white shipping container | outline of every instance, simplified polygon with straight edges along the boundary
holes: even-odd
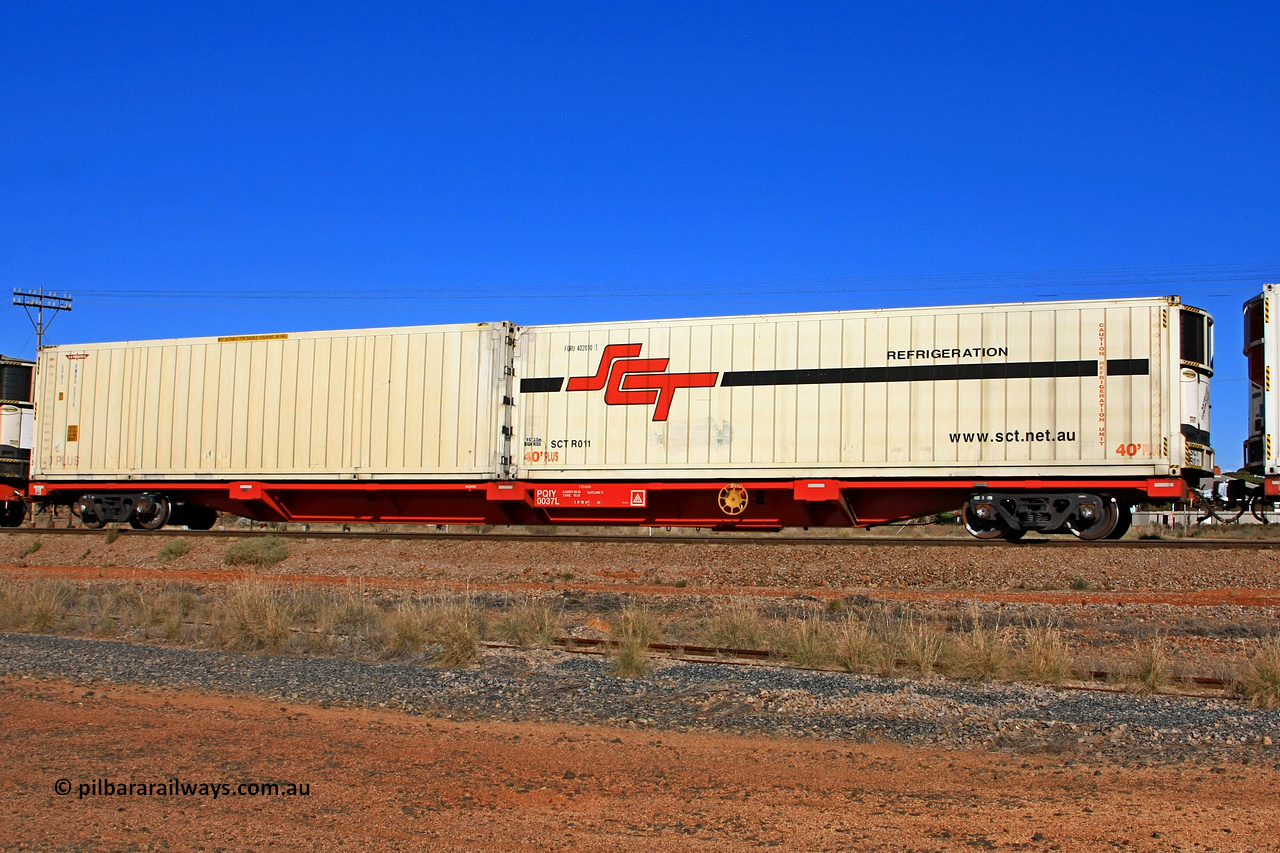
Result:
[[[531,327],[520,330],[516,347],[518,476],[522,479],[724,479],[808,477],[939,477],[1168,476],[1185,467],[1212,468],[1212,451],[1187,439],[1186,423],[1207,446],[1208,375],[1186,380],[1179,358],[1179,312],[1192,313],[1211,339],[1211,321],[1196,309],[1184,309],[1176,297],[815,313]]]
[[[419,479],[496,479],[508,474],[510,415],[510,326],[502,323],[166,340],[45,347],[40,353],[36,384],[38,415],[33,471],[34,480]]]
[[[0,405],[0,445],[17,450],[29,450],[32,446],[34,423],[34,410],[29,406],[22,406],[10,404]]]

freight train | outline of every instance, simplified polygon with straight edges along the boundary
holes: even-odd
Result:
[[[1209,410],[1214,320],[1176,296],[537,326],[492,323],[49,346],[40,351],[34,377],[34,418],[27,426],[31,458],[25,477],[9,477],[28,503],[69,506],[84,526],[211,527],[220,511],[263,521],[530,525],[595,524],[773,530],[788,526],[871,526],[955,509],[976,538],[1015,540],[1032,530],[1094,540],[1123,536],[1134,504],[1189,500],[1214,469]],[[1250,377],[1262,383],[1248,459],[1261,476],[1280,473],[1270,436],[1280,435],[1280,407],[1264,405],[1276,352],[1270,286],[1245,312],[1261,330],[1250,352]]]

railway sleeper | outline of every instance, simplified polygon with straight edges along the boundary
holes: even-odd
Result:
[[[1070,533],[1083,540],[1118,539],[1127,531],[1131,520],[1129,508],[1118,503],[1113,496],[1103,493],[987,493],[973,493],[964,509],[964,522],[968,532],[980,539],[1004,538],[1011,541],[1019,539],[1029,531],[1045,533]]]

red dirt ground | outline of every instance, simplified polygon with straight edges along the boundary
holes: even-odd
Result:
[[[756,847],[808,850],[1271,850],[1280,849],[1276,771],[1255,765],[1145,767],[1066,762],[1064,755],[1016,756],[877,744],[637,731],[550,724],[457,722],[383,711],[324,708],[213,694],[9,678],[0,684],[0,778],[7,795],[0,804],[6,849],[347,851],[352,850],[739,850]],[[79,786],[103,778],[119,782],[294,782],[310,784],[309,796],[261,798],[222,796],[78,797]],[[70,781],[70,795],[53,792],[58,779]]]
[[[879,599],[899,601],[947,601],[956,600],[1057,605],[1064,604],[1151,604],[1181,607],[1210,607],[1229,605],[1244,607],[1280,607],[1280,589],[1213,589],[1170,592],[1150,590],[1090,591],[1049,590],[895,589],[878,588],[865,590]],[[72,581],[120,580],[131,581],[181,581],[198,584],[227,583],[251,577],[288,585],[310,584],[341,587],[357,581],[364,587],[414,591],[456,590],[460,586],[456,579],[432,580],[364,575],[357,578],[328,575],[271,573],[267,575],[235,569],[208,571],[142,567],[97,567],[50,565],[24,566],[0,564],[0,576],[19,578],[60,578]],[[804,594],[819,598],[838,597],[849,590],[745,587],[717,587],[675,588],[669,585],[613,584],[582,582],[541,583],[532,580],[501,583],[469,582],[464,587],[476,592],[495,591],[536,592],[569,589],[579,592],[617,592],[623,590],[632,595],[660,595],[677,599],[682,596],[750,595],[764,597],[791,597]]]

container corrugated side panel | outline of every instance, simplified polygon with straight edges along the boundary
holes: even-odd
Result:
[[[1021,476],[1168,473],[1164,442],[1177,420],[1169,393],[1167,331],[1162,314],[1169,301],[1149,299],[764,316],[525,328],[517,344],[516,367],[520,379],[565,378],[560,391],[519,394],[517,417],[522,478],[600,477]],[[620,401],[630,383],[665,382],[664,375],[715,373],[715,387],[675,389],[668,418],[662,421],[653,402]],[[1088,375],[988,378],[929,377],[928,367],[984,366],[989,370],[1028,364],[1036,371],[1092,372]],[[629,359],[606,367],[607,388],[568,391],[569,378],[597,376],[610,345],[630,345]],[[911,381],[882,381],[865,369],[916,369]],[[921,350],[982,351],[982,356],[892,357]],[[622,379],[619,370],[648,370],[645,378]],[[1106,375],[1107,361],[1116,363],[1116,375]],[[830,381],[812,381],[815,371]]]
[[[1270,476],[1280,472],[1280,285],[1268,283],[1263,286],[1264,307],[1263,356],[1265,367],[1263,397],[1264,456],[1265,462],[1264,473]]]
[[[507,363],[506,327],[488,324],[293,334],[276,340],[194,339],[51,347],[42,353],[39,389],[41,404],[36,477],[42,479],[181,479],[298,478],[486,479],[497,476],[500,457],[509,452],[500,429],[501,390]]]

